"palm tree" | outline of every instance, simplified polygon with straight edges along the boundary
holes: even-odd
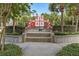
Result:
[[[79,4],[77,4],[76,7],[77,8],[76,11],[76,23],[75,32],[79,31],[78,30],[78,26],[79,16]]]
[[[68,16],[72,18],[72,25],[74,25],[74,22],[76,18],[76,13],[75,15],[76,8],[76,4],[72,3],[73,4],[67,4],[66,12]]]
[[[64,29],[63,30],[64,25],[63,15],[64,9],[64,4],[60,4],[60,8],[61,16],[61,30],[63,33]]]
[[[77,4],[73,3],[72,4],[68,4],[67,8],[67,12],[68,16],[72,16],[73,17],[72,21],[72,25],[74,25],[74,20],[75,22],[75,32],[77,32],[78,26],[78,12],[79,8],[78,10],[78,4],[76,3]]]
[[[32,10],[32,12],[31,12],[33,15],[33,17],[36,12],[36,10]]]

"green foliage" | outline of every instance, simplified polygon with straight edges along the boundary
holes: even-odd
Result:
[[[50,22],[53,22],[53,25],[60,25],[60,16],[55,12],[53,12],[51,13],[49,18]]]
[[[77,18],[76,18],[76,14],[78,10],[77,10],[79,7],[78,6],[79,4],[78,3],[64,3],[64,12],[63,12],[63,19],[64,21],[63,21],[66,25],[71,25],[72,24],[74,25],[74,23],[76,23],[75,21],[76,21]],[[51,12],[57,12],[57,14],[59,14],[60,13],[60,5],[61,5],[61,3],[51,3],[49,4],[49,9]],[[58,20],[55,20],[56,23],[55,25],[57,25],[58,24],[59,25],[59,23],[61,23],[61,22],[59,22]],[[53,17],[56,17],[53,15]],[[60,19],[62,18],[61,16]],[[73,22],[75,22],[73,23]],[[58,11],[59,11],[59,12]],[[58,15],[57,16],[58,16]],[[71,19],[70,18],[71,18]],[[58,21],[58,22],[57,21]],[[59,22],[59,23],[58,23]]]
[[[29,12],[30,8],[30,4],[28,3],[22,3],[24,4],[20,3],[13,3],[12,6],[11,11],[11,15],[9,16],[13,18],[13,21],[15,17],[21,16],[21,15]]]
[[[50,13],[52,14],[42,13],[42,14],[45,19],[49,19],[50,22],[54,25],[60,25],[60,16],[57,16],[59,15],[55,12]]]
[[[27,21],[28,23],[28,20],[32,17],[29,15],[22,15],[22,16],[18,18],[18,26],[25,27],[26,23]]]
[[[0,56],[21,56],[22,55],[22,51],[20,47],[16,45],[12,44],[6,44],[4,48],[6,49],[4,51],[0,51]]]
[[[24,27],[26,22],[30,19],[31,15],[31,11],[30,8],[32,4],[30,3],[12,3],[11,12],[9,18],[11,18],[13,21],[13,28],[16,24],[15,23],[17,22],[17,26],[23,26]],[[14,30],[13,32],[15,32]],[[14,22],[14,20],[15,20],[15,21]]]
[[[50,15],[46,13],[42,13],[41,15],[46,19],[49,19],[50,17]]]
[[[36,12],[36,10],[32,10],[31,13],[34,15]]]
[[[6,33],[6,35],[22,35],[20,33],[14,32],[12,33]]]
[[[13,26],[10,26],[6,27],[6,34],[9,35],[21,35],[24,30],[24,27],[16,26],[15,29],[15,33],[13,33],[12,28],[13,30]]]
[[[74,32],[75,30],[75,25],[64,25],[64,32]],[[55,32],[61,32],[61,26],[59,25],[57,26],[53,26],[53,29],[51,29]],[[79,32],[79,27],[78,30]]]
[[[55,32],[55,35],[79,35],[79,32]]]
[[[59,4],[57,3],[50,3],[49,6],[49,10],[52,11],[56,11],[57,6],[59,6]]]
[[[61,56],[79,56],[79,43],[73,43],[71,44],[70,44],[62,48],[63,49],[59,51],[56,55]]]
[[[77,9],[77,4],[73,3],[71,4],[67,4],[66,11],[68,16],[74,16],[75,15],[76,7]]]

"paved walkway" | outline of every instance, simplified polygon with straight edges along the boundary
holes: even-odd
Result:
[[[22,48],[23,52],[23,55],[26,56],[55,56],[58,51],[62,49],[63,45],[64,46],[68,44],[62,44],[50,43],[36,42],[27,42],[25,43],[20,43],[16,44],[18,45]]]
[[[62,49],[63,45],[64,46],[68,44],[60,43],[62,44],[57,43],[53,43],[39,42],[29,42],[21,43],[21,41],[17,40],[22,38],[18,38],[18,36],[14,37],[16,36],[6,36],[5,39],[6,37],[6,42],[14,44],[16,44],[22,48],[23,54],[25,56],[52,56],[56,55],[57,52]],[[21,36],[19,36],[19,37],[20,37]]]

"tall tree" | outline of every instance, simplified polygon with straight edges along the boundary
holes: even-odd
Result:
[[[17,17],[22,15],[25,14],[29,13],[30,12],[30,8],[31,4],[27,3],[22,3],[24,4],[20,3],[13,3],[12,5],[10,18],[12,18],[13,22],[13,34],[15,32],[16,20]]]
[[[78,30],[78,26],[79,20],[79,4],[77,4],[76,7],[76,25],[75,32],[79,31]]]
[[[78,7],[79,8],[78,6],[79,4],[75,3],[71,3],[73,4],[68,4],[67,9],[67,11],[66,11],[68,15],[68,16],[72,16],[73,17],[72,21],[72,25],[73,25],[75,21],[75,32],[77,32],[78,28],[78,9],[79,11]]]
[[[49,9],[51,12],[55,12],[53,11],[57,12],[61,12],[61,31],[63,32],[64,31],[63,27],[64,25],[63,16],[64,8],[64,4],[62,4],[50,3],[49,5]]]
[[[4,36],[5,35],[6,25],[6,21],[11,11],[11,8],[12,4],[4,3],[6,4],[2,3],[0,5],[0,17],[3,23],[3,28],[2,33],[4,33],[0,36]],[[4,50],[5,38],[2,37],[2,45],[1,50],[3,51]]]
[[[70,4],[67,4],[66,12],[68,16],[72,18],[72,25],[74,25],[74,22],[76,18],[76,13],[75,15],[76,8],[76,4],[74,3]]]

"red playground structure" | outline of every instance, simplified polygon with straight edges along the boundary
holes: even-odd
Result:
[[[27,28],[30,29],[38,28],[41,29],[47,29],[45,30],[50,29],[52,28],[52,24],[50,23],[48,19],[44,19],[44,17],[42,16],[35,16],[35,20],[29,20],[27,24]]]

